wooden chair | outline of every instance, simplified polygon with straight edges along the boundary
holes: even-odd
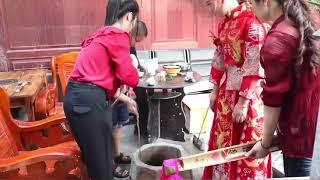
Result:
[[[10,108],[9,99],[4,90],[0,88],[0,152],[0,179],[81,179],[87,179],[86,169],[80,158],[80,150],[74,141],[68,141],[68,139],[73,140],[71,134],[67,135],[63,135],[61,128],[56,128],[62,123],[66,121],[63,115],[54,116],[40,121],[30,122],[22,122],[13,119],[10,112]],[[35,150],[29,150],[29,146],[31,142],[42,148]],[[64,142],[59,144],[60,140]],[[41,134],[43,138],[39,138]],[[56,138],[60,136],[62,138]]]
[[[76,61],[77,55],[78,57],[79,52],[71,52],[69,53],[63,54],[55,58],[57,59],[53,60],[55,61],[56,67],[57,72],[55,72],[55,77],[58,78],[59,78],[62,92],[63,96],[65,95],[65,91],[69,77],[73,69],[74,65]],[[56,80],[57,82],[57,79]]]
[[[52,58],[51,66],[53,81],[53,83],[47,85],[47,88],[40,92],[36,100],[35,107],[36,120],[42,119],[55,114],[59,113],[63,113],[62,103],[58,102],[59,93],[58,89],[59,85],[61,85],[62,93],[64,97],[65,91],[64,93],[67,84],[68,78],[73,68],[73,66],[79,53],[80,52],[69,52]]]

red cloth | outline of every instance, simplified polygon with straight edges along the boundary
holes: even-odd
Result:
[[[135,87],[138,83],[139,79],[137,71],[133,65],[132,60],[130,56],[130,47],[129,34],[115,27],[108,26],[100,29],[96,32],[90,37],[83,41],[82,48],[70,77],[71,80],[82,82],[89,82],[97,85],[106,89],[108,93],[108,95],[113,97],[120,85],[125,84],[131,87]]]
[[[170,160],[166,160],[163,162],[160,178],[160,180],[183,180],[183,176],[182,178],[179,174],[179,160],[177,159],[168,159]],[[168,177],[165,173],[165,169],[166,167],[170,167],[175,169],[175,173],[171,175],[168,175]]]
[[[217,84],[218,85],[220,84],[220,80],[221,80],[224,73],[225,72],[214,67],[211,67],[210,78],[210,79],[215,81]]]
[[[245,42],[250,42],[252,46],[259,44],[263,39],[266,32],[264,29],[260,32],[255,32],[253,28],[247,25],[254,24],[262,24],[255,16],[251,7],[247,7],[247,3],[243,3],[232,11],[230,17],[224,19],[224,21],[220,24],[218,29],[219,39],[214,38],[214,44],[221,47],[222,53],[224,57],[224,64],[231,64],[239,66],[242,66],[244,61],[246,58],[246,46]],[[246,6],[245,10],[243,10],[245,5]],[[258,34],[258,36],[255,35]]]
[[[248,89],[255,86],[258,82],[258,80],[264,77],[263,71],[260,65],[259,56],[260,49],[266,35],[266,31],[261,22],[255,16],[251,7],[246,3],[242,3],[238,8],[234,9],[229,17],[224,19],[223,21],[219,26],[218,33],[218,37],[213,36],[213,43],[217,46],[217,50],[213,59],[210,79],[219,85],[223,74],[226,72],[227,90],[240,90],[241,95],[248,99],[253,98]]]
[[[314,142],[318,110],[319,110],[320,82],[320,75],[314,76],[311,72],[309,67],[305,62],[302,66],[300,76],[298,79],[294,69],[296,59],[295,59],[299,45],[299,33],[292,22],[286,19],[282,15],[274,24],[271,29],[261,50],[261,62],[265,69],[266,81],[263,87],[263,100],[265,105],[273,107],[281,107],[282,109],[279,120],[280,130],[280,136],[282,149],[285,155],[295,157],[312,157],[313,147]],[[305,58],[309,57],[308,53]]]

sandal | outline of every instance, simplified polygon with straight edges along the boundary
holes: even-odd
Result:
[[[131,159],[130,156],[125,155],[122,153],[120,153],[120,155],[114,158],[115,163],[118,164],[130,164],[131,163]]]
[[[117,164],[113,171],[113,176],[117,178],[127,178],[129,175],[129,171],[125,169],[123,169],[119,166]]]

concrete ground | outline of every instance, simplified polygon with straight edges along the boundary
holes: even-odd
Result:
[[[138,137],[135,135],[133,135],[134,129],[134,125],[129,125],[122,128],[122,140],[120,148],[121,152],[131,155],[135,152],[136,152],[139,146],[138,143]],[[201,153],[202,152],[193,145],[191,135],[186,134],[185,136],[186,142],[180,142],[162,139],[157,140],[163,142],[180,145],[182,146],[188,155],[192,155],[194,154]],[[283,177],[283,167],[282,156],[281,152],[276,152],[272,154],[273,167],[274,171],[274,177]],[[199,169],[194,169],[193,172],[193,180],[197,180],[201,179],[203,169],[201,168]],[[123,168],[131,169],[130,168],[130,166],[123,166]],[[142,138],[142,142],[146,142],[146,140]]]
[[[134,125],[129,125],[122,128],[122,138],[121,142],[120,151],[125,153],[131,155],[138,150],[139,147],[138,142],[138,136],[134,135],[133,136],[134,129]],[[190,155],[200,153],[202,152],[192,144],[192,140],[190,135],[185,135],[186,142],[181,142],[163,139],[159,139],[158,141],[173,144],[181,145],[187,154]],[[201,179],[202,171],[202,167],[201,169],[197,169],[193,170],[193,179],[196,180]],[[142,138],[141,140],[142,144],[141,145],[145,144],[147,140]],[[126,165],[121,167],[129,169],[130,168],[129,164],[128,166]]]
[[[126,154],[131,155],[138,150],[139,146],[138,141],[138,136],[134,135],[134,125],[127,125],[122,128],[121,138],[121,143],[120,148],[121,152],[125,153]],[[186,134],[185,135],[185,142],[179,142],[170,140],[160,139],[157,141],[164,142],[174,144],[181,145],[187,154],[190,155],[196,154],[202,152],[193,145],[192,140],[192,135]],[[283,165],[281,152],[276,152],[272,154],[273,167],[274,173],[274,177],[283,177]],[[22,109],[18,109],[12,111],[13,116],[17,119],[22,120],[26,120],[26,115],[24,110]],[[203,168],[198,168],[200,169],[194,169],[193,172],[193,179],[196,180],[201,179]],[[145,138],[141,138],[141,146],[147,142]],[[122,167],[129,170],[130,169],[130,165],[123,165]],[[129,178],[122,178],[122,180],[127,180],[131,178]]]

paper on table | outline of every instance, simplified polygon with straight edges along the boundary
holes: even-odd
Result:
[[[155,59],[150,59],[146,62],[145,63],[147,73],[152,74],[150,75],[155,75],[156,71],[159,67],[158,63],[158,59],[154,58]]]

